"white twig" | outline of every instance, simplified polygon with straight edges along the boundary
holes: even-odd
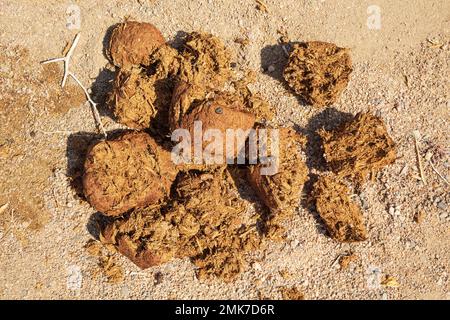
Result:
[[[41,132],[40,133],[49,135],[52,134],[61,134],[70,135],[76,133],[73,131],[61,131],[63,130],[49,131],[37,130],[37,132]]]
[[[100,115],[97,108],[97,104],[92,100],[87,90],[80,81],[73,73],[69,72],[69,74],[77,83],[83,90],[85,94],[87,99],[91,105],[95,120],[99,129],[106,139],[107,138],[107,134],[105,130],[101,121]]]
[[[83,90],[87,99],[91,106],[94,117],[96,123],[98,128],[104,136],[106,140],[107,134],[101,121],[101,119],[97,108],[97,104],[92,100],[87,90],[79,80],[69,69],[70,59],[78,43],[80,36],[79,32],[75,37],[73,42],[70,47],[65,57],[55,58],[49,59],[40,63],[44,64],[62,61],[64,62],[64,73],[61,85],[61,87],[64,87],[67,80],[68,76],[71,76]]]
[[[64,63],[64,73],[61,85],[61,87],[64,87],[70,72],[69,69],[70,59],[78,43],[80,37],[80,33],[78,33],[75,37],[73,42],[65,57],[55,58],[51,59],[41,62],[43,64],[51,63],[56,62],[63,61]]]
[[[344,256],[343,254],[339,254],[333,261],[331,265],[329,266],[332,268],[334,268],[337,264],[340,259],[340,258]]]
[[[0,207],[0,214],[1,214],[9,207],[9,203],[6,203],[1,206]]]
[[[418,140],[420,136],[420,134],[418,130],[414,130],[416,131],[413,131],[413,135],[415,143],[415,147],[416,155],[418,163],[419,170],[421,179],[424,184],[425,186],[426,184],[426,179],[424,174],[422,162],[419,150],[418,144]]]
[[[435,167],[431,160],[429,162],[431,166],[431,167],[436,174],[448,185],[449,185],[449,183],[447,179],[442,175],[441,174]]]

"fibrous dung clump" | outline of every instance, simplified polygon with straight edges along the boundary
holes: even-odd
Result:
[[[156,205],[134,211],[128,215],[121,217],[106,225],[102,231],[100,238],[103,243],[114,245],[119,252],[131,260],[139,267],[143,269],[164,263],[172,259],[177,253],[180,235],[178,229],[162,211],[162,205]]]
[[[181,52],[182,58],[178,77],[182,81],[199,85],[206,88],[215,90],[222,87],[231,77],[231,54],[220,39],[210,34],[197,32],[191,32],[187,37]]]
[[[307,139],[290,128],[270,129],[265,129],[259,128],[258,135],[265,131],[267,135],[267,156],[269,157],[274,155],[278,157],[269,163],[260,163],[256,165],[249,166],[248,175],[248,180],[261,200],[271,211],[270,215],[266,221],[267,233],[271,234],[275,237],[278,237],[278,233],[282,231],[280,223],[288,218],[299,205],[300,197],[304,184],[308,179],[308,175],[309,171],[306,165],[303,152]],[[278,155],[273,153],[274,141],[275,136],[271,135],[273,130],[276,130],[278,137]],[[269,171],[265,173],[264,170],[270,168],[274,160],[276,164],[274,172]]]
[[[165,134],[168,130],[169,109],[174,85],[174,78],[178,71],[179,67],[179,56],[177,50],[165,44],[157,48],[149,58],[149,65],[147,68],[143,67],[137,67],[130,70],[124,69],[120,69],[116,74],[109,102],[118,122],[134,129],[144,129],[149,128],[155,132]]]
[[[129,258],[141,268],[145,268],[165,262],[175,257],[189,257],[196,266],[199,278],[219,277],[226,281],[232,280],[245,266],[244,253],[257,248],[262,243],[255,226],[256,218],[246,217],[246,207],[240,198],[233,180],[225,167],[221,167],[209,172],[202,173],[197,171],[185,173],[177,181],[173,202],[164,206],[156,206],[134,211],[128,216],[117,219],[112,223],[106,226],[102,233],[102,242],[115,245],[120,252]]]
[[[314,186],[312,195],[316,205],[316,209],[324,223],[327,230],[331,237],[336,240],[342,242],[353,242],[366,240],[367,236],[367,232],[363,220],[363,216],[360,208],[350,197],[350,189],[339,177],[331,173],[320,175]]]
[[[192,236],[183,250],[189,253],[193,262],[198,268],[198,278],[208,278],[212,276],[217,276],[227,281],[231,280],[245,267],[244,253],[259,247],[261,241],[256,226],[257,217],[247,215],[245,203],[240,197],[234,181],[226,168],[222,167],[212,172],[195,174],[189,173],[181,178],[176,188],[178,200],[178,211],[176,216],[183,216],[183,212],[192,215],[198,223],[199,228],[196,234]]]
[[[349,49],[339,47],[331,43],[316,41],[302,43],[296,45],[290,56],[287,64],[284,70],[284,77],[290,87],[306,102],[311,105],[319,107],[330,105],[336,102],[341,94],[347,86],[352,69],[351,59],[349,53]]]
[[[396,151],[395,144],[389,135],[383,122],[381,119],[369,113],[359,113],[351,120],[343,124],[337,129],[333,131],[320,130],[319,133],[323,141],[324,156],[331,170],[341,177],[346,177],[350,178],[358,183],[364,182],[370,173],[374,175],[385,166],[394,162],[396,158]]]
[[[200,113],[205,112],[207,108],[204,106],[217,106],[217,111],[211,120],[203,115],[198,119],[208,123],[209,128],[227,128],[234,129],[239,128],[246,129],[251,128],[256,120],[266,120],[273,117],[273,113],[267,102],[257,95],[253,94],[240,81],[232,82],[236,89],[232,92],[216,90],[217,91],[209,91],[204,87],[194,84],[180,81],[177,85],[173,92],[169,115],[170,128],[173,130],[181,128],[189,121],[200,116]],[[222,107],[231,112],[227,116],[221,112]],[[199,113],[199,109],[204,111]]]
[[[137,67],[131,70],[125,69],[118,72],[110,99],[115,116],[119,122],[131,128],[138,129],[152,128],[164,124],[163,130],[169,127],[172,131],[178,128],[184,115],[200,101],[204,100],[206,96],[222,89],[227,82],[235,86],[235,92],[229,94],[234,103],[241,102],[242,105],[260,118],[271,116],[269,105],[262,98],[248,90],[247,85],[251,80],[232,81],[230,54],[221,40],[209,34],[194,32],[186,37],[184,44],[179,52],[165,43],[154,50],[145,66]]]
[[[134,69],[130,71],[119,71],[116,76],[114,83],[114,88],[110,100],[115,116],[119,122],[133,129],[142,129],[149,128],[153,122],[155,126],[162,123],[167,123],[168,119],[168,108],[173,88],[170,79],[164,78],[159,78],[153,75],[147,75],[146,72],[138,69]]]
[[[269,121],[273,119],[275,115],[275,112],[272,106],[259,94],[254,92],[250,89],[250,85],[256,82],[256,72],[249,70],[242,78],[232,82],[232,87],[233,85],[235,91],[232,96],[233,99],[240,102],[249,112],[253,113],[256,117],[256,121],[260,122]]]
[[[111,61],[118,67],[125,69],[129,69],[133,67],[142,65],[147,66],[150,64],[150,56],[155,49],[156,49],[166,42],[160,31],[153,24],[133,21],[127,21],[117,25],[112,31],[107,53]]]
[[[214,92],[221,89],[227,81],[231,80],[232,73],[230,68],[231,60],[231,56],[223,43],[220,39],[209,34],[203,33],[193,32],[186,37],[185,42],[180,53],[180,61],[178,71],[176,78],[177,79],[173,93],[169,114],[169,123],[172,131],[179,128],[183,117],[198,101],[202,101],[210,91]]]
[[[107,215],[114,216],[122,214],[131,209],[157,203],[165,198],[169,193],[171,185],[176,176],[177,171],[170,157],[170,153],[157,144],[155,140],[147,134],[131,132],[124,134],[115,140],[102,141],[92,146],[88,152],[84,166],[83,186],[85,195],[90,204],[97,210]]]

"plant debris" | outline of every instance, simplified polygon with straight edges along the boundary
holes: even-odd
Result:
[[[413,221],[419,224],[422,223],[425,218],[425,214],[426,215],[424,210],[418,210],[414,216],[413,220],[415,220]]]
[[[348,49],[339,47],[331,43],[316,41],[311,41],[295,45],[294,49],[291,53],[287,64],[284,70],[284,77],[290,87],[303,99],[309,104],[314,106],[321,107],[330,105],[336,102],[344,90],[347,86],[352,69],[352,64]]]
[[[230,84],[234,87],[234,92],[231,98],[235,100],[240,102],[249,112],[253,113],[256,117],[257,122],[261,123],[272,120],[275,115],[275,111],[271,105],[259,94],[255,92],[250,89],[250,85],[256,82],[256,74],[253,70],[248,70],[242,78],[234,81]]]
[[[256,4],[256,8],[260,11],[265,12],[263,13],[268,13],[269,11],[267,6],[264,2],[260,0],[256,0],[257,6]]]
[[[385,166],[393,163],[396,159],[396,151],[395,144],[389,135],[383,122],[381,119],[369,113],[358,113],[353,119],[345,123],[337,129],[333,131],[320,130],[319,133],[322,139],[324,152],[324,156],[331,170],[336,173],[339,177],[347,177],[359,183],[363,182],[367,179],[369,172],[373,176]]]
[[[123,281],[124,277],[124,273],[122,268],[117,264],[116,260],[113,255],[114,252],[110,249],[106,248],[106,246],[100,242],[95,240],[91,240],[86,243],[85,248],[90,255],[98,258],[98,264],[99,270],[94,270],[94,276],[101,274],[106,277],[108,282],[113,283],[119,283]]]
[[[8,209],[9,205],[9,203],[6,203],[0,206],[0,214],[4,214],[2,213],[4,212]]]
[[[416,129],[413,133],[414,141],[415,145],[416,157],[417,159],[420,176],[423,183],[425,185],[427,184],[423,168],[422,161],[420,153],[418,144],[419,142],[418,141],[420,138],[420,132],[417,130]]]
[[[279,290],[280,292],[283,300],[303,300],[305,299],[304,295],[298,288],[294,287],[289,288],[283,287]]]
[[[324,223],[327,230],[332,238],[340,242],[348,242],[363,241],[367,239],[367,232],[363,220],[363,216],[360,208],[351,199],[349,195],[350,191],[349,187],[335,175],[331,173],[327,173],[320,176],[314,186],[312,195],[315,201],[316,209]]]
[[[86,198],[95,209],[107,215],[114,216],[122,214],[131,209],[154,204],[164,199],[169,193],[171,185],[177,175],[177,170],[171,160],[170,153],[157,144],[155,140],[145,133],[130,132],[124,134],[113,140],[102,141],[92,146],[88,152],[84,167],[83,185]]]
[[[349,254],[342,255],[339,259],[339,263],[341,270],[345,270],[348,269],[350,264],[358,259],[357,255],[353,253],[349,253]]]
[[[387,274],[381,282],[381,286],[382,285],[386,287],[391,287],[396,288],[400,286],[400,284],[396,278],[392,276],[388,275]]]

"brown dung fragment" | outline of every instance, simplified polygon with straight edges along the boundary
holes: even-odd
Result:
[[[271,156],[273,151],[272,130],[277,130],[279,142],[278,145],[278,161],[276,173],[272,175],[265,175],[261,174],[261,169],[269,164],[259,164],[249,167],[249,173],[248,177],[250,182],[266,205],[271,209],[282,210],[297,207],[300,194],[303,185],[307,180],[308,170],[304,159],[302,153],[306,143],[306,137],[299,134],[292,128],[268,129],[264,129],[267,134],[267,156]],[[262,128],[258,128],[257,135],[261,134]]]
[[[243,134],[241,144],[237,146],[235,140],[235,149],[242,149],[245,145],[245,140],[253,126],[255,122],[255,115],[245,111],[242,105],[236,101],[230,100],[226,97],[218,96],[212,99],[207,99],[197,106],[184,116],[180,124],[180,128],[187,129],[194,139],[195,126],[201,126],[204,135],[203,137],[202,150],[208,147],[209,143],[214,143],[215,138],[205,136],[209,130],[214,130],[222,135],[224,144],[228,130],[232,130],[236,131],[241,130]],[[225,163],[226,150],[221,142],[220,148],[214,149],[214,155],[218,159],[222,159],[221,163]],[[237,156],[235,151],[233,157]]]
[[[367,236],[367,232],[363,220],[363,216],[361,210],[357,204],[352,201],[349,195],[350,191],[346,184],[334,174],[329,173],[320,176],[314,186],[312,195],[315,201],[316,209],[324,223],[327,230],[332,238],[340,242],[353,242],[366,240]]]
[[[157,48],[150,57],[150,64],[148,68],[134,68],[130,70],[126,70],[122,69],[117,72],[109,101],[116,117],[119,122],[133,129],[145,129],[149,127],[162,135],[168,131],[169,108],[175,81],[175,77],[178,72],[180,62],[179,61],[180,57],[177,50],[165,44]]]
[[[285,287],[282,287],[280,290],[281,295],[283,300],[303,300],[305,299],[304,295],[298,288],[294,287],[289,288]]]
[[[101,241],[106,244],[111,244],[115,246],[119,252],[131,260],[139,267],[143,269],[164,263],[172,259],[175,255],[179,241],[180,236],[177,227],[172,224],[170,220],[163,214],[161,205],[157,205],[134,211],[128,215],[115,220],[103,229],[101,235]]]
[[[184,168],[195,169],[204,169],[203,165],[221,164],[226,163],[226,150],[224,146],[227,139],[234,139],[233,158],[235,158],[240,150],[244,147],[246,139],[255,122],[255,115],[246,108],[237,97],[226,92],[213,92],[207,98],[205,89],[193,84],[188,84],[184,82],[180,82],[174,91],[172,103],[169,116],[172,130],[181,129],[185,129],[189,132],[191,139],[191,152],[188,159],[182,161],[186,164],[193,164]],[[195,154],[195,143],[198,143],[202,152],[199,154]]]
[[[267,235],[272,238],[280,238],[284,229],[281,227],[281,223],[291,216],[299,204],[302,189],[304,184],[308,179],[308,169],[302,154],[304,148],[306,143],[306,137],[297,133],[291,128],[282,128],[278,129],[266,129],[267,137],[267,156],[275,155],[272,148],[274,147],[271,130],[278,130],[278,157],[276,174],[271,175],[263,174],[262,169],[269,165],[261,163],[249,166],[247,178],[259,197],[263,202],[271,211],[269,217],[267,217],[265,226]],[[257,132],[258,136],[263,131],[259,128]]]
[[[369,113],[359,113],[351,120],[345,123],[337,129],[331,132],[323,130],[319,132],[323,142],[324,156],[331,170],[341,177],[348,177],[359,183],[365,182],[370,172],[373,176],[385,166],[393,163],[396,159],[396,151],[395,144],[389,135],[383,122],[381,119]]]
[[[344,255],[339,258],[339,263],[341,270],[345,270],[348,269],[350,264],[354,262],[358,259],[358,257],[357,255],[353,253],[349,253]]]
[[[206,96],[206,92],[205,88],[199,86],[194,84],[185,82],[180,80],[176,85],[173,92],[169,112],[169,123],[171,131],[175,130],[180,128],[182,119],[191,109],[200,104],[204,100]]]
[[[208,91],[207,88],[191,83],[184,82],[182,81],[178,82],[173,92],[171,104],[169,112],[169,120],[171,129],[174,130],[181,127],[181,123],[188,114],[198,109],[200,105],[215,103],[222,106],[244,113],[243,117],[247,120],[252,113],[251,117],[258,121],[271,120],[274,116],[274,112],[271,106],[258,94],[251,92],[248,87],[249,81],[255,81],[246,78],[230,83],[234,88],[234,92],[216,90]],[[226,122],[232,124],[234,119],[231,118]],[[230,128],[236,127],[236,125],[232,125]]]
[[[173,89],[170,79],[164,78],[159,79],[154,76],[148,76],[145,71],[134,69],[130,71],[119,71],[115,78],[113,91],[110,97],[110,104],[112,105],[117,121],[133,129],[142,129],[149,128],[156,119],[160,122],[167,122],[168,116],[168,109]]]
[[[330,105],[337,101],[341,94],[347,86],[352,69],[351,59],[349,53],[349,49],[339,47],[334,44],[320,41],[314,41],[297,44],[290,55],[289,60],[284,70],[284,77],[290,87],[303,99],[309,104],[319,107]]]
[[[142,65],[147,66],[150,64],[150,56],[155,49],[156,49],[166,42],[160,31],[153,25],[149,23],[132,21],[127,21],[119,24],[113,29],[108,47],[107,53],[112,63],[116,66],[125,69],[130,69],[134,66],[138,66]]]
[[[117,216],[131,209],[157,203],[166,197],[176,176],[177,171],[171,160],[170,153],[158,145],[152,137],[145,133],[131,132],[122,135],[114,140],[102,141],[92,146],[88,152],[84,166],[83,186],[85,195],[89,203],[97,210],[107,215]]]
[[[216,90],[221,88],[231,77],[231,54],[219,38],[207,33],[193,32],[187,36],[183,47],[181,53],[182,58],[178,78],[182,81],[199,85],[208,89]]]

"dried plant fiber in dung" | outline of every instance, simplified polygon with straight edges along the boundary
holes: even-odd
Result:
[[[331,173],[328,173],[320,176],[314,186],[312,196],[315,200],[316,208],[330,236],[334,239],[340,242],[352,242],[367,240],[367,232],[364,224],[363,217],[360,207],[350,198],[350,189],[339,177]]]
[[[177,171],[171,159],[169,152],[160,147],[152,137],[145,133],[132,132],[124,134],[113,140],[101,141],[91,147],[85,160],[83,182],[84,192],[89,203],[97,210],[107,215],[114,216],[122,214],[131,209],[157,203],[166,197],[169,193],[171,185],[176,176]]]
[[[395,144],[386,129],[384,122],[379,118],[369,113],[358,113],[353,119],[345,123],[337,129],[333,131],[320,130],[318,134],[322,137],[324,156],[331,170],[341,177],[346,177],[350,178],[358,183],[364,182],[367,178],[369,173],[374,175],[385,166],[393,163],[396,159],[396,149]]]
[[[303,42],[296,45],[291,53],[287,64],[284,70],[284,77],[290,87],[308,104],[319,107],[327,106],[331,105],[338,100],[341,94],[347,86],[352,69],[352,64],[349,52],[349,49],[339,47],[334,44],[320,41]]]

